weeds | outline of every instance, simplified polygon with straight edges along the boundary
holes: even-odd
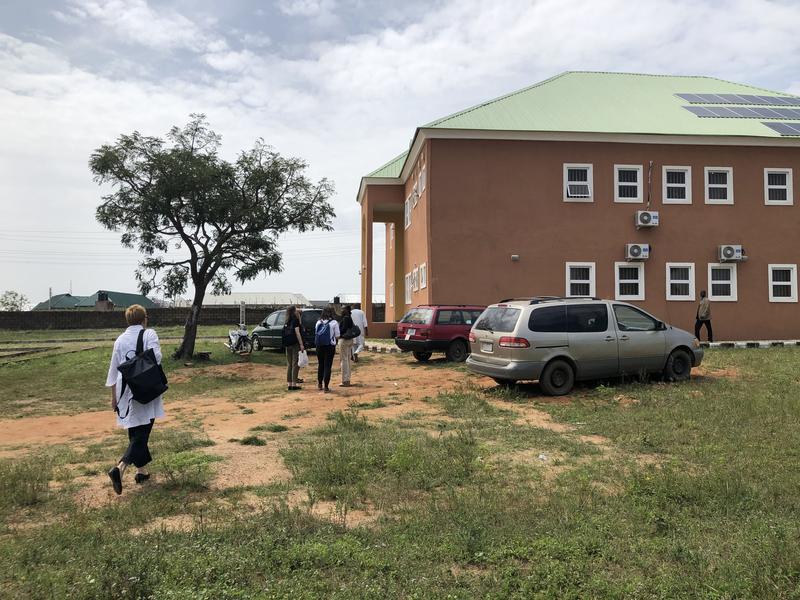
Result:
[[[52,458],[44,455],[35,455],[24,458],[0,461],[0,508],[5,510],[15,507],[24,507],[31,506],[41,503],[47,498],[49,490],[49,481],[53,478],[54,467]]]
[[[243,438],[238,442],[242,445],[253,446],[264,446],[268,443],[261,438],[255,435],[251,435]]]
[[[188,450],[164,456],[155,460],[156,467],[163,473],[169,488],[188,490],[205,489],[213,474],[211,464],[222,459],[221,458],[194,451]]]

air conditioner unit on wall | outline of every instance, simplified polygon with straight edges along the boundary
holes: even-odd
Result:
[[[718,247],[718,257],[720,262],[729,262],[746,261],[747,259],[744,248],[740,245],[732,244],[725,244]]]
[[[658,211],[653,211],[642,210],[636,211],[635,218],[635,224],[637,228],[648,227],[657,227],[659,224],[659,215]]]
[[[643,261],[649,259],[650,248],[650,244],[628,243],[625,248],[625,254],[626,260],[635,261]]]

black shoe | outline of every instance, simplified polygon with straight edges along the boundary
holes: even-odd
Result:
[[[295,381],[298,383],[304,383],[304,380],[299,378]]]
[[[353,362],[358,362],[358,355],[356,354],[354,354],[352,358]]]
[[[112,482],[114,491],[119,496],[122,492],[122,483],[121,474],[119,468],[115,466],[115,467],[108,471],[108,475]]]
[[[135,473],[135,482],[136,484],[140,484],[150,479],[150,474],[139,473]]]

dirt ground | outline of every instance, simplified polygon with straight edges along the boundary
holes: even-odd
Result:
[[[380,400],[385,406],[363,410],[362,414],[371,420],[387,419],[410,413],[442,419],[439,407],[427,401],[438,394],[467,386],[494,387],[494,382],[433,361],[425,365],[417,363],[410,355],[381,355],[354,365],[353,388],[338,387],[338,381],[332,381],[332,394],[323,394],[316,389],[315,364],[301,372],[306,381],[303,390],[272,395],[244,404],[216,392],[213,396],[201,395],[175,402],[165,396],[166,417],[157,423],[152,439],[155,453],[158,445],[158,430],[188,422],[199,423],[214,444],[208,451],[225,459],[217,463],[212,488],[219,489],[240,486],[258,486],[292,481],[280,455],[287,436],[322,426],[332,411]],[[48,445],[63,444],[82,449],[115,433],[115,421],[110,410],[66,416],[47,416],[0,420],[0,456],[12,456]],[[215,365],[196,370],[192,374],[232,374],[255,381],[281,383],[285,377],[285,367],[240,362],[230,365]],[[97,465],[99,475],[77,477],[83,485],[76,498],[80,505],[90,507],[118,501],[108,484],[104,465]],[[519,423],[567,434],[574,432],[574,426],[552,421],[550,415],[532,405],[514,404]],[[285,425],[289,430],[283,433],[258,433],[267,443],[263,446],[241,445],[238,440],[252,434],[251,428],[272,423]],[[576,439],[593,444],[607,457],[616,452],[609,440],[599,436],[575,435]],[[315,513],[335,519],[340,517],[335,504],[322,502],[312,507]],[[368,523],[377,517],[369,511],[355,511],[347,515],[348,524]],[[153,526],[190,527],[189,517],[181,516]],[[535,460],[537,456],[522,453],[519,457],[508,457],[539,463],[544,470],[548,468],[547,461]],[[704,371],[696,374],[706,377],[735,376],[739,374]],[[300,489],[290,493],[291,502],[301,502],[306,497]],[[538,396],[537,401],[570,402],[570,397],[550,399]],[[260,500],[252,496],[243,502],[255,509]],[[635,400],[620,396],[620,404],[633,404]],[[525,386],[535,397],[537,386]],[[187,374],[176,374],[171,379],[176,382]],[[652,457],[639,457],[647,463]]]

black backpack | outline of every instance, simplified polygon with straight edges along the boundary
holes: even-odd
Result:
[[[282,334],[282,342],[285,347],[290,347],[299,344],[294,329],[297,327],[301,327],[299,320],[295,318],[283,325]]]
[[[143,328],[139,333],[134,358],[128,359],[117,367],[122,376],[122,388],[119,398],[123,396],[126,386],[131,389],[133,399],[142,404],[147,404],[164,393],[168,389],[167,380],[162,367],[158,363],[152,348],[144,350],[144,343],[143,339],[145,330]],[[129,404],[128,409],[124,418],[129,414],[131,405]]]

